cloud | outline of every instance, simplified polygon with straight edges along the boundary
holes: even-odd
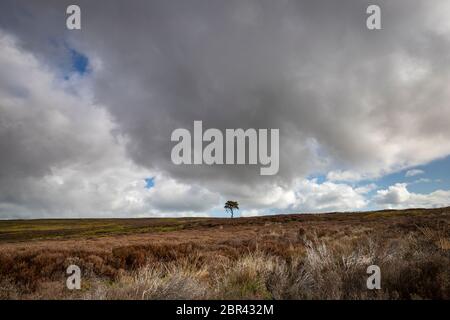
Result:
[[[324,210],[349,210],[363,208],[367,203],[366,195],[343,182],[372,179],[427,163],[450,154],[450,101],[450,27],[447,20],[448,1],[402,0],[384,3],[382,8],[383,30],[374,32],[365,29],[366,9],[370,1],[352,0],[339,1],[257,0],[240,1],[178,0],[131,1],[125,5],[118,1],[77,1],[82,10],[82,32],[69,32],[61,18],[71,1],[50,0],[42,1],[3,0],[0,5],[0,24],[2,39],[0,86],[1,145],[0,172],[1,203],[44,214],[57,214],[61,208],[73,215],[79,212],[115,212],[152,213],[198,211],[203,213],[216,207],[218,199],[239,199],[251,210],[287,209]],[[194,120],[202,120],[205,128],[280,128],[280,171],[276,177],[261,177],[257,166],[176,166],[170,160],[171,132],[178,128],[191,128]],[[69,81],[63,82],[59,73],[72,68],[72,58],[68,47],[89,60],[89,73],[71,75]],[[141,188],[144,179],[150,176],[162,176],[152,189]],[[325,175],[329,181],[320,185],[307,177]],[[56,188],[56,176],[71,183]],[[176,193],[171,201],[169,194],[172,188]],[[73,191],[70,185],[82,188]],[[59,190],[60,199],[54,199]]]
[[[304,1],[256,1],[217,3],[205,5],[203,1],[193,1],[188,7],[177,1],[171,4],[155,1],[131,4],[119,12],[112,9],[81,3],[99,19],[86,21],[90,31],[82,37],[70,37],[71,43],[89,56],[101,55],[104,67],[94,75],[96,98],[107,106],[123,132],[131,138],[127,149],[133,160],[144,166],[161,170],[188,183],[200,182],[216,192],[224,193],[226,189],[218,180],[226,181],[233,186],[287,183],[315,172],[332,172],[330,180],[355,180],[378,177],[450,154],[450,130],[444,119],[450,115],[448,82],[450,77],[448,65],[440,52],[450,51],[450,41],[424,18],[434,14],[433,7],[422,1],[386,3],[384,24],[391,26],[388,31],[372,33],[365,29],[365,2],[347,1],[331,5],[329,1],[308,2]],[[177,128],[191,128],[194,120],[202,120],[205,127],[226,128],[280,128],[281,160],[279,176],[271,180],[260,178],[255,167],[177,167],[170,162],[170,133]],[[112,29],[114,24],[115,36],[99,43],[98,38]],[[133,52],[132,60],[127,58],[129,52]]]
[[[220,194],[215,194],[206,189],[196,185],[186,185],[169,178],[160,177],[155,178],[155,187],[147,191],[146,200],[153,208],[153,213],[157,212],[163,215],[171,214],[175,213],[180,214],[202,215],[216,207],[220,204]]]
[[[413,170],[408,170],[405,175],[405,177],[411,177],[423,174],[426,173],[422,170],[418,169],[411,169]]]
[[[421,194],[409,192],[407,189],[407,184],[403,183],[398,183],[384,190],[378,190],[377,193],[374,197],[373,202],[381,207],[394,208],[429,208],[446,206],[450,206],[450,190],[437,190],[428,194]]]
[[[327,176],[327,180],[334,181],[357,181],[362,179],[361,174],[357,172],[347,171],[343,171],[337,170],[339,171],[332,171],[328,172]]]
[[[64,84],[31,54],[20,50],[16,40],[0,31],[0,66],[2,70],[0,82],[9,84],[0,88],[0,144],[2,151],[0,162],[0,212],[2,218],[19,217],[56,217],[165,215],[194,214],[199,215],[218,204],[218,196],[199,186],[182,184],[173,179],[164,177],[159,173],[137,165],[128,157],[125,149],[126,137],[114,133],[117,128],[107,109],[94,103],[82,83],[76,87],[76,78]],[[157,188],[147,189],[145,178],[149,176],[155,176],[154,182]],[[74,92],[73,87],[80,89]]]
[[[250,207],[250,209],[245,209],[241,211],[242,216],[254,216],[272,213],[272,211],[265,209],[275,207],[283,210],[284,213],[293,212],[312,213],[338,211],[348,211],[362,209],[369,203],[366,194],[375,188],[373,184],[355,188],[344,183],[336,183],[328,181],[320,184],[316,179],[302,179],[296,181],[291,189],[283,189],[279,188],[268,193],[263,199],[270,199],[270,194],[275,195],[269,206],[260,204],[260,208]],[[247,205],[247,202],[243,202],[244,209]]]
[[[295,191],[296,199],[291,208],[303,212],[320,212],[343,211],[353,211],[363,208],[368,204],[364,194],[368,192],[370,188],[364,188],[356,189],[346,184],[339,184],[331,182],[318,183],[314,180],[301,180],[296,186]]]
[[[418,179],[412,182],[412,183],[416,184],[421,183],[431,183],[432,181],[431,179],[427,178],[422,178]]]

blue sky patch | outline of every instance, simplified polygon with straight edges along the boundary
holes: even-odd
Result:
[[[83,54],[73,49],[69,48],[71,57],[72,69],[74,71],[82,75],[88,72],[89,63],[89,59]]]
[[[450,180],[448,173],[450,170],[450,156],[441,159],[433,161],[427,164],[407,169],[387,175],[373,182],[375,182],[380,189],[384,189],[396,183],[407,183],[409,192],[426,194],[439,189],[446,190],[450,189]],[[420,169],[424,173],[412,176],[407,176],[406,172],[412,169]]]
[[[146,183],[146,184],[145,188],[148,189],[149,189],[153,188],[155,184],[154,181],[154,177],[152,177],[144,179]]]

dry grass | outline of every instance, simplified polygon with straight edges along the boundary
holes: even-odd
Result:
[[[0,246],[0,299],[450,299],[450,228],[450,210],[446,208],[432,210],[408,210],[399,212],[385,211],[377,213],[281,216],[227,220],[221,219],[192,219],[193,224],[180,230],[119,235],[89,239],[60,240],[13,241],[7,238]],[[81,290],[70,291],[65,286],[65,270],[70,263],[80,266],[83,274]],[[373,291],[366,288],[366,268],[372,263],[381,267],[382,289]],[[178,223],[172,219],[167,223],[174,224]],[[166,223],[159,218],[159,225]],[[21,229],[15,221],[14,227]]]

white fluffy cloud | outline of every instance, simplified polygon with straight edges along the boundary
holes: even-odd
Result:
[[[296,199],[292,207],[292,208],[300,211],[313,212],[340,211],[346,211],[357,210],[363,208],[367,205],[367,201],[365,195],[371,188],[367,187],[361,188],[354,188],[346,184],[329,182],[325,182],[321,184],[318,183],[314,180],[302,180],[297,184],[295,189]]]
[[[384,190],[378,190],[377,193],[374,197],[373,202],[383,208],[430,208],[450,205],[450,190],[437,190],[428,194],[421,194],[409,192],[406,183],[398,183],[392,186],[391,186]]]
[[[284,190],[280,188],[272,191],[273,199],[284,200],[280,202],[275,202],[277,208],[284,210],[284,212],[304,212],[309,213],[339,211],[352,211],[364,208],[369,203],[365,195],[374,188],[374,185],[368,185],[357,188],[351,186],[344,183],[336,183],[328,181],[320,183],[315,179],[301,179],[294,182],[293,188]],[[249,210],[244,210],[242,214],[246,216],[265,214],[271,212],[266,210],[253,208]],[[265,197],[270,199],[270,193]],[[275,206],[267,206],[270,208]]]

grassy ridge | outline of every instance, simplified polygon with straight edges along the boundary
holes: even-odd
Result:
[[[447,207],[437,209],[430,209],[386,210],[370,212],[349,213],[317,214],[312,215],[304,214],[281,215],[236,219],[232,220],[224,218],[147,218],[125,219],[48,219],[26,220],[0,220],[0,243],[36,240],[66,239],[81,238],[91,238],[132,234],[169,232],[187,229],[205,228],[226,225],[232,226],[245,225],[261,225],[272,222],[283,223],[293,222],[338,221],[343,219],[348,221],[373,219],[439,215],[444,211],[448,211]]]
[[[186,226],[187,220],[178,220],[169,218],[167,219],[70,219],[42,220],[16,220],[0,221],[0,243],[5,242],[12,242],[34,240],[66,239],[79,238],[110,236],[145,233],[175,231],[182,229]],[[188,224],[192,224],[191,220]]]

